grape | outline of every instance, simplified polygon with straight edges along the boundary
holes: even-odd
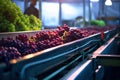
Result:
[[[63,27],[63,28],[65,31],[69,31],[70,29],[68,25],[64,24]]]
[[[73,41],[79,39],[86,37],[87,37],[96,33],[112,29],[114,29],[114,27],[110,26],[108,27],[110,28],[104,27],[104,30],[103,28],[99,28],[95,27],[97,28],[92,27],[77,29],[69,29],[69,26],[65,25],[63,26],[58,26],[58,29],[54,30],[44,31],[39,32],[32,36],[28,36],[25,34],[18,35],[14,38],[16,39],[10,38],[9,37],[5,39],[3,37],[0,41],[0,60],[3,62],[7,62],[12,59],[16,59],[20,57],[22,57],[26,55],[35,53],[39,51],[44,50],[48,48],[54,47],[65,43]]]
[[[3,18],[0,22],[0,32],[14,32],[15,30],[15,26],[11,23],[2,17]]]
[[[65,32],[63,36],[63,42],[65,43],[79,39],[83,38],[83,36],[81,32],[81,30],[77,29],[72,29],[68,32]]]
[[[58,26],[57,29],[58,27],[57,33],[58,31],[59,36],[63,36],[65,31],[67,31],[67,33],[70,29],[68,25],[64,24],[63,26]]]
[[[47,44],[51,47],[52,47],[63,44],[63,43],[61,38],[56,38],[51,41],[49,41],[51,42]]]
[[[65,31],[66,30],[61,29],[63,30],[57,30],[59,36],[63,36],[63,35]]]
[[[19,40],[23,42],[27,42],[29,40],[27,36],[28,35],[23,34],[21,35],[16,36],[16,40]]]
[[[21,55],[17,49],[13,47],[0,47],[0,61],[5,62],[9,62],[9,60],[14,59],[20,58],[21,56]]]
[[[34,16],[33,15],[27,16],[29,15],[25,15],[21,12],[20,8],[14,3],[10,1],[12,0],[5,0],[7,1],[1,0],[0,3],[0,12],[1,10],[0,15],[0,28],[1,28],[0,32],[8,32],[21,31],[36,30],[40,30],[42,25],[42,24],[41,20],[40,20]]]
[[[42,23],[38,18],[32,15],[29,16],[30,29],[31,30],[40,30],[42,25],[41,23]]]
[[[37,44],[38,50],[42,50],[52,47],[59,45],[63,43],[62,40],[63,39],[59,36],[57,31],[45,31],[41,32],[37,34],[36,35],[36,40],[35,40]]]
[[[26,49],[22,54],[22,56],[33,53],[38,52],[38,48],[36,43],[34,42],[26,42],[24,45]]]
[[[36,41],[42,41],[48,39],[49,39],[49,34],[45,31],[43,31],[36,34]]]

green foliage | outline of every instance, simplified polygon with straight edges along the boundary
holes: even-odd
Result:
[[[32,16],[28,16],[23,14],[18,6],[16,6],[16,4],[11,2],[11,0],[0,0],[0,12],[1,10],[0,15],[0,30],[1,28],[0,32],[7,32],[20,31],[24,31],[28,30],[26,31],[31,30],[40,30],[42,25],[41,24],[41,20],[40,20],[34,16],[30,15]]]
[[[101,26],[105,26],[105,22],[102,20],[93,20],[89,23],[91,23],[91,25]]]

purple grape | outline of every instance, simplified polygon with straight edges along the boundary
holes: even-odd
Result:
[[[16,59],[20,57],[21,57],[21,55],[17,49],[13,47],[0,47],[0,60],[4,62],[10,62],[8,61],[12,59]]]

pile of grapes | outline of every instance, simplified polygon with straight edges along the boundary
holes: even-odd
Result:
[[[0,0],[0,32],[8,32],[21,31],[36,30],[40,30],[41,28],[41,24],[42,26],[41,21],[42,20],[40,20],[34,16],[32,14],[31,16],[25,15],[21,12],[20,8],[18,6],[17,7],[15,3],[11,2],[11,0]]]
[[[7,62],[12,59],[16,59],[24,56],[28,54],[31,54],[45,49],[49,48],[66,43],[79,39],[83,38],[88,36],[99,32],[102,30],[107,30],[107,28],[105,29],[101,29],[100,31],[99,27],[98,29],[92,28],[74,29],[70,29],[67,25],[62,25],[64,26],[58,26],[58,29],[55,30],[41,31],[32,36],[28,36],[25,34],[19,35],[14,37],[16,38],[12,39],[14,38],[5,38],[7,39],[2,38],[0,41],[0,61],[5,62]]]

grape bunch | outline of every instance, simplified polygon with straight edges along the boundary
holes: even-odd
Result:
[[[28,42],[24,43],[24,50],[25,51],[21,52],[22,56],[26,56],[25,55],[34,53],[39,51],[36,43],[34,42]]]
[[[68,25],[64,24],[63,26],[58,26],[57,29],[58,27],[57,33],[60,35],[58,36],[63,36],[64,32],[68,32],[70,29]]]
[[[25,15],[21,12],[20,8],[14,3],[10,1],[12,0],[5,0],[7,1],[1,0],[0,3],[0,12],[1,10],[0,15],[0,28],[1,28],[0,32],[8,32],[21,31],[36,30],[40,30],[42,25],[42,24],[41,20],[40,20],[34,16],[33,15],[27,16],[29,15]]]
[[[75,40],[80,39],[84,37],[82,34],[82,31],[79,29],[70,29],[68,25],[64,24],[63,26],[58,26],[58,30],[57,31],[60,37],[62,38],[64,44],[65,43],[70,42]]]
[[[16,36],[16,39],[14,44],[18,45],[13,47],[16,47],[21,54],[23,56],[29,54],[34,53],[38,51],[37,46],[35,42],[30,40],[28,36],[24,34]]]
[[[28,39],[27,35],[24,34],[16,36],[16,40],[19,40],[23,42],[28,42],[29,41],[29,37]]]
[[[17,49],[21,54],[21,56],[27,55],[28,54],[33,53],[38,51],[37,48],[36,44],[34,43],[36,42],[32,42],[28,40],[30,39],[26,36],[28,35],[23,35],[25,34],[16,36],[16,39],[15,40],[11,38],[4,39],[4,38],[0,40],[0,47],[13,47]],[[30,51],[31,51],[31,52],[30,53]]]
[[[41,41],[48,39],[49,39],[49,35],[48,32],[44,31],[40,31],[42,32],[37,33],[35,38],[36,42]]]
[[[11,23],[7,20],[1,16],[0,17],[0,32],[14,32],[15,30],[15,28],[14,24]]]
[[[92,34],[87,30],[85,29],[83,30],[81,30],[82,35],[83,37],[87,37]]]
[[[66,31],[62,37],[63,37],[63,42],[65,43],[73,41],[79,39],[83,38],[83,36],[81,32],[81,30],[77,29],[73,29],[69,30],[67,33]]]
[[[34,41],[36,42],[38,49],[38,50],[42,50],[53,47],[59,45],[61,45],[63,43],[62,39],[58,34],[56,31],[45,31],[37,33]]]
[[[39,51],[49,48],[57,46],[63,44],[62,40],[59,36],[59,38],[57,38],[49,40],[49,39],[37,42],[37,47]]]
[[[7,62],[8,64],[9,60],[14,59],[16,59],[21,57],[21,55],[18,50],[14,47],[0,47],[0,62]]]

